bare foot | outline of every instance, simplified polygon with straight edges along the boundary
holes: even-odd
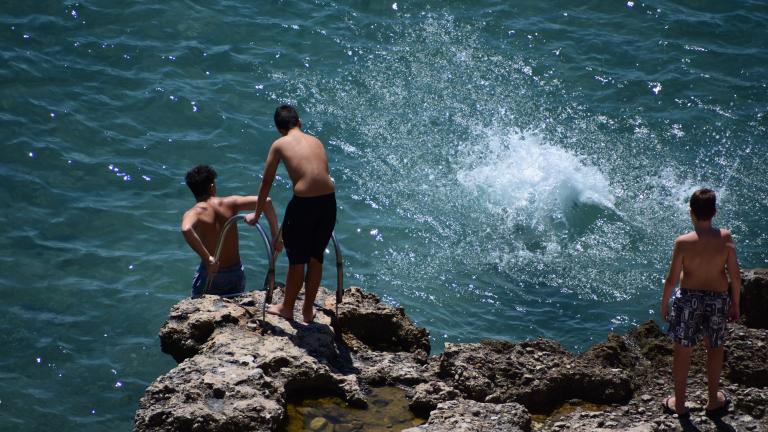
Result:
[[[303,307],[302,312],[303,318],[306,323],[312,323],[314,320],[316,316],[316,312],[313,305],[310,305],[309,310],[305,307]]]
[[[270,314],[279,316],[289,321],[293,321],[293,311],[286,311],[282,304],[275,304],[268,307],[266,312]]]

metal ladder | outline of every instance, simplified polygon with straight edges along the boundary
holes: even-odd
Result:
[[[272,302],[275,285],[275,265],[276,255],[273,250],[272,243],[260,223],[253,224],[257,229],[265,245],[269,266],[265,278],[263,287],[265,291],[264,301],[262,307],[262,322],[265,322],[266,311],[267,305]],[[331,238],[334,248],[336,260],[337,280],[335,314],[335,319],[338,320],[338,305],[343,301],[343,258],[340,245],[337,240],[334,232],[331,232]],[[245,215],[237,214],[228,219],[224,225],[220,233],[214,257],[216,263],[218,263],[223,243],[227,233],[231,226],[242,220],[245,220]],[[208,275],[206,287],[202,294],[206,294],[209,289],[214,277]],[[282,237],[282,227],[279,228],[277,238]]]

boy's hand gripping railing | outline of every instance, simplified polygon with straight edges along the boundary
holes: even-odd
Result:
[[[273,289],[274,283],[274,277],[275,257],[272,250],[272,245],[266,233],[259,223],[253,225],[257,228],[265,245],[266,249],[269,266],[267,277],[265,280],[265,288],[269,293]],[[227,220],[221,231],[218,241],[214,257],[214,262],[218,264],[224,240],[229,229],[239,221],[245,219],[245,215],[238,214]],[[207,280],[206,287],[202,294],[207,293],[215,276],[209,274]]]

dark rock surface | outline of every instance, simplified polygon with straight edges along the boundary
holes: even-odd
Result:
[[[743,323],[747,326],[753,328],[768,329],[768,269],[751,269],[742,271],[742,289],[740,306],[743,317]]]
[[[399,386],[406,390],[411,411],[430,420],[409,432],[442,431],[632,431],[725,430],[768,431],[768,330],[730,325],[721,385],[734,401],[730,414],[716,423],[703,416],[706,403],[705,352],[701,347],[694,350],[689,386],[690,424],[661,413],[661,401],[672,392],[671,366],[672,344],[655,322],[649,321],[623,336],[613,334],[581,355],[568,352],[556,341],[538,339],[521,342],[486,341],[472,344],[448,344],[441,355],[429,357],[428,332],[412,324],[403,310],[386,305],[375,296],[354,288],[347,290],[336,322],[342,336],[338,338],[332,326],[336,297],[322,288],[317,299],[318,314],[314,323],[291,322],[269,315],[261,322],[262,293],[256,292],[233,300],[211,296],[184,300],[174,306],[160,333],[161,347],[180,364],[151,384],[140,401],[135,420],[136,431],[277,431],[285,421],[287,401],[334,395],[354,406],[365,406],[368,386]]]
[[[539,339],[516,344],[497,341],[484,341],[478,344],[448,344],[440,358],[439,378],[460,392],[465,398],[483,402],[501,403],[518,402],[534,413],[546,412],[560,405],[567,400],[576,398],[592,402],[609,403],[625,402],[632,397],[632,384],[629,374],[620,369],[603,367],[590,362],[580,361],[555,341]]]
[[[357,341],[361,342],[368,349],[378,351],[403,352],[421,353],[425,359],[429,353],[430,347],[428,332],[423,328],[414,326],[402,308],[396,308],[383,304],[374,294],[364,293],[361,289],[354,287],[345,292],[343,301],[339,306],[339,314],[338,321],[345,335],[354,336],[349,346],[355,346]]]

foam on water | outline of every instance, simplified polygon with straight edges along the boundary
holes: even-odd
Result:
[[[466,168],[459,170],[457,174],[458,181],[473,193],[484,197],[488,211],[505,214],[509,224],[521,224],[542,229],[562,221],[567,227],[569,215],[580,205],[593,205],[614,211],[615,200],[609,182],[605,175],[578,155],[553,145],[544,143],[541,137],[535,134],[520,134],[492,131],[480,135],[480,145],[473,145],[471,151],[467,151]]]

